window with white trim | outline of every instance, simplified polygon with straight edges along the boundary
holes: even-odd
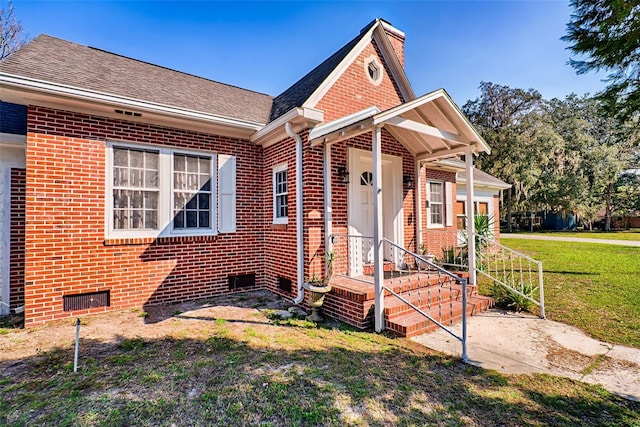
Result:
[[[274,208],[273,222],[282,224],[288,222],[288,194],[287,171],[287,164],[279,165],[273,168],[273,210]]]
[[[444,226],[444,186],[442,181],[429,181],[427,184],[428,215],[428,225],[434,227],[440,227]]]
[[[460,230],[466,229],[466,199],[458,199],[456,203],[457,207],[457,229]],[[474,207],[476,216],[490,216],[490,201],[475,201],[475,205]]]
[[[126,147],[113,146],[113,183],[112,187],[113,207],[113,230],[156,230],[158,226],[158,205],[160,189],[159,184],[159,152],[155,150],[146,150],[134,149]]]
[[[218,170],[218,156],[212,153],[146,146],[116,142],[107,142],[106,236],[114,238],[126,237],[154,237],[176,235],[213,235],[219,232],[235,232],[235,205],[236,201],[235,156],[222,156],[226,168]],[[220,229],[217,223],[217,213],[227,216],[220,219]],[[216,191],[218,183],[224,187],[220,194]]]
[[[173,214],[173,228],[177,230],[192,229],[211,229],[211,202],[212,160],[211,156],[201,156],[173,153],[173,195],[174,199]]]

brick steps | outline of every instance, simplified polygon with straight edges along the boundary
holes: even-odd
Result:
[[[450,325],[461,320],[462,314],[462,286],[442,275],[421,273],[409,275],[399,275],[391,279],[385,279],[385,286],[436,320],[446,325]],[[372,317],[375,293],[371,277],[351,278],[334,276],[333,289],[325,301],[326,313],[358,327],[371,327]],[[413,336],[436,330],[438,326],[403,301],[386,291],[384,301],[384,313],[387,329],[406,337]],[[473,315],[492,307],[494,303],[492,298],[479,295],[477,286],[467,286],[467,315]]]
[[[386,328],[404,337],[409,337],[418,335],[438,329],[437,325],[416,311],[412,311],[386,320]],[[437,305],[433,305],[429,308],[424,306],[421,310],[447,327],[461,320],[462,316],[462,301],[452,301]],[[475,315],[489,308],[493,305],[493,298],[478,295],[467,298],[467,316]]]

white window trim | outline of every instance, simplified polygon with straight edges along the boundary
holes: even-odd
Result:
[[[146,144],[139,144],[115,140],[106,142],[105,147],[106,164],[105,201],[105,238],[148,238],[180,236],[198,236],[217,235],[217,209],[218,205],[217,190],[217,154],[213,152],[189,150]],[[145,150],[154,150],[159,152],[159,179],[158,230],[120,230],[114,229],[113,222],[113,146],[120,146],[126,148]],[[210,227],[201,229],[173,229],[173,207],[174,199],[173,176],[173,154],[182,154],[198,156],[211,156],[211,199],[210,204],[211,210]]]
[[[494,214],[493,197],[476,196],[474,199],[474,212],[476,215],[479,211],[479,203],[487,203],[488,205],[487,214],[490,219]],[[457,202],[465,202],[465,210],[466,208],[466,200],[467,200],[466,196],[458,196],[456,199]],[[457,219],[461,216],[467,216],[467,212],[463,215],[456,214],[456,225],[457,223]]]
[[[273,220],[273,224],[288,224],[288,215],[285,217],[277,217],[276,196],[276,175],[278,172],[287,171],[287,197],[289,194],[289,189],[288,180],[289,176],[287,163],[277,165],[272,168],[272,204]],[[288,208],[287,211],[288,214]]]
[[[428,202],[428,206],[426,210],[427,224],[427,228],[445,228],[446,213],[445,211],[446,203],[446,199],[445,182],[437,180],[427,180],[426,185],[426,201]],[[441,202],[442,208],[442,223],[431,223],[431,202],[430,198],[431,194],[430,189],[430,183],[436,183],[441,185],[442,191],[442,195],[443,201]]]

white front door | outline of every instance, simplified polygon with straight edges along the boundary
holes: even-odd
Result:
[[[352,276],[358,276],[363,274],[363,266],[374,262],[373,229],[374,204],[372,160],[371,152],[349,148],[349,160],[350,180],[348,196],[349,200],[349,234],[354,237],[349,238],[350,272]],[[402,190],[402,158],[395,156],[383,155],[382,198],[383,236],[394,242],[402,242],[403,231]],[[396,261],[397,255],[389,245],[384,245],[384,261]]]

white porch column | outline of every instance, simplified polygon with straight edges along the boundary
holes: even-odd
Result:
[[[417,159],[415,160],[414,171],[415,176],[414,185],[414,202],[415,216],[414,216],[416,224],[415,225],[417,235],[416,236],[416,245],[415,252],[419,254],[420,252],[420,246],[423,242],[422,229],[422,210],[421,191],[422,187],[421,174],[421,162]]]
[[[332,198],[331,165],[331,146],[328,144],[324,144],[324,162],[323,166],[324,182],[324,203],[325,209],[324,214],[325,236],[325,254],[330,253],[333,248],[332,240],[331,242],[332,228]],[[325,264],[325,270],[327,267],[326,262]],[[329,272],[325,271],[325,275]]]
[[[469,274],[469,285],[476,285],[476,265],[475,242],[475,225],[474,221],[475,217],[474,204],[474,188],[473,165],[473,152],[470,147],[469,150],[465,153],[467,182],[466,183],[467,197],[466,201],[467,223],[467,239]]]
[[[381,332],[385,329],[384,320],[384,299],[383,282],[384,278],[383,257],[383,243],[382,192],[382,164],[381,141],[381,128],[375,127],[372,132],[373,194],[374,210],[373,217],[374,260],[375,276],[375,311],[374,315],[376,332]]]

